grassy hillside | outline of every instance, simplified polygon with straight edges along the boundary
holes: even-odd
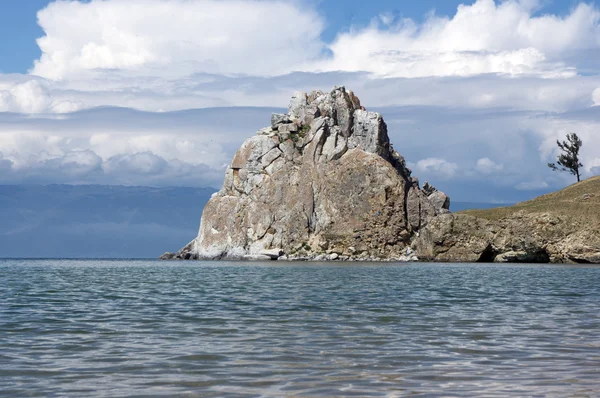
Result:
[[[479,210],[467,210],[459,213],[466,214],[491,220],[497,220],[509,216],[514,213],[519,211],[523,211],[527,213],[534,213],[547,212],[559,215],[567,216],[573,219],[594,225],[600,225],[600,176],[596,176],[572,185],[559,191],[544,195],[529,201],[522,202],[513,206]]]

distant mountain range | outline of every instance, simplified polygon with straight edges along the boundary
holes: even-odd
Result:
[[[197,234],[202,209],[215,189],[211,188],[162,188],[88,185],[16,185],[10,186],[0,186],[0,257],[33,257],[154,258],[166,251],[176,249],[184,242],[192,240]]]
[[[191,240],[197,235],[202,209],[216,189],[206,188],[170,187],[166,188],[88,185],[0,185],[0,257],[26,257],[39,258],[43,257],[112,258],[155,258],[167,251],[177,250],[183,243]],[[453,202],[451,206],[452,211],[491,208],[499,205],[481,203]]]

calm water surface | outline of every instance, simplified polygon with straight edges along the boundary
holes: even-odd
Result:
[[[360,265],[127,261],[33,260],[0,260],[0,395],[9,397],[32,396],[191,396],[212,397],[235,396],[429,396],[600,396],[600,267],[415,264],[403,265],[364,264]]]

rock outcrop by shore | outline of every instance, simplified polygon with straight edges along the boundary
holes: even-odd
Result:
[[[353,93],[343,87],[336,87],[330,92],[294,93],[287,114],[272,114],[270,126],[263,128],[243,143],[227,169],[222,189],[214,194],[204,209],[198,236],[178,252],[163,254],[162,259],[326,260],[355,261],[524,262],[600,263],[600,177],[589,179],[559,192],[507,208],[456,213],[449,213],[450,198],[426,182],[421,189],[417,178],[412,177],[403,157],[393,149],[388,137],[386,124],[380,114],[367,111]]]
[[[295,93],[290,102],[288,114],[272,114],[271,124],[243,143],[227,169],[222,189],[208,202],[203,212],[198,237],[178,253],[166,253],[163,258],[235,259],[270,259],[417,260],[410,247],[412,237],[437,215],[449,212],[449,198],[428,184],[422,189],[405,164],[405,160],[390,144],[385,123],[380,114],[367,111],[353,93],[343,87],[336,87],[330,92]]]
[[[432,219],[413,242],[413,248],[423,261],[470,262],[588,263],[600,263],[600,177],[593,177],[559,191],[510,207],[444,215]]]

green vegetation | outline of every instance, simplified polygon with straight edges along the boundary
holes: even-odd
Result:
[[[300,137],[305,137],[305,136],[310,130],[310,125],[306,124],[307,125],[302,125],[300,129],[299,134],[302,136]]]
[[[579,169],[583,166],[578,157],[579,151],[582,145],[581,139],[574,133],[567,134],[567,141],[561,142],[557,140],[557,145],[563,153],[558,156],[557,163],[548,163],[548,166],[554,171],[567,171],[576,176],[579,183],[580,179],[580,174]]]
[[[301,138],[303,139],[309,131],[310,129],[310,125],[302,125],[299,130],[299,131],[290,133],[290,139],[295,143],[297,143]]]

